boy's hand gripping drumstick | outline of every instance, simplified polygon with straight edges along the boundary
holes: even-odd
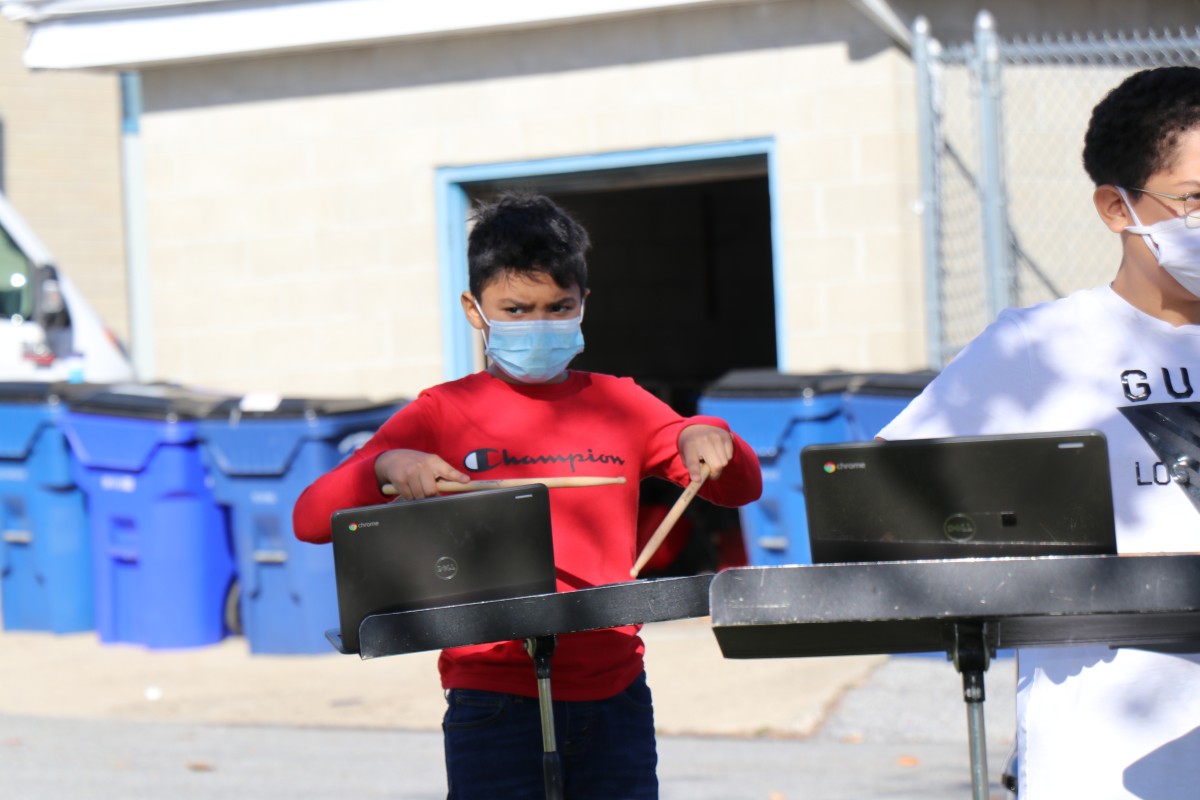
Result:
[[[626,482],[625,477],[601,477],[571,476],[563,477],[523,478],[473,481],[466,483],[442,480],[437,481],[438,491],[442,493],[479,491],[491,489],[508,488],[533,484],[542,484],[550,488],[566,488],[621,484]],[[385,484],[381,488],[383,494],[391,496],[398,494],[393,484]]]
[[[698,492],[704,482],[709,476],[709,470],[707,464],[702,463],[700,467],[700,477],[692,481],[672,507],[654,532],[638,557],[630,573],[631,577],[636,578],[641,570],[658,549],[688,505]]]

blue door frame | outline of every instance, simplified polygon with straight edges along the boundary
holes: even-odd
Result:
[[[541,177],[576,173],[703,161],[761,155],[766,157],[771,208],[771,235],[776,332],[777,367],[786,364],[784,318],[782,304],[781,234],[776,205],[776,163],[773,139],[766,138],[526,161],[442,168],[436,171],[436,210],[442,316],[444,372],[446,380],[456,379],[474,371],[474,340],[472,331],[461,314],[460,295],[468,289],[466,219],[469,211],[466,185],[471,183]]]

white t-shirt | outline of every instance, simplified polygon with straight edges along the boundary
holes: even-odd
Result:
[[[1193,448],[1200,444],[1200,325],[1176,327],[1140,312],[1105,285],[1025,309],[1009,309],[961,352],[912,404],[878,434],[887,439],[1100,429],[1108,441],[1119,553],[1200,552],[1200,487],[1172,481],[1170,468],[1148,443],[1163,424],[1190,432]],[[1018,653],[1018,745],[1020,797],[1024,800],[1139,798],[1146,800],[1200,798],[1200,655],[1177,655],[1103,646],[1028,648]]]

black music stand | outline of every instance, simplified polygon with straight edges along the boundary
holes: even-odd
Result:
[[[984,700],[983,675],[996,648],[1104,643],[1130,647],[1193,646],[1200,650],[1200,555],[1145,555],[971,559],[792,566],[730,569],[717,575],[711,586],[711,609],[714,634],[725,658],[762,658],[914,653],[945,650],[962,674],[969,728],[973,798],[986,800],[988,788],[982,704]]]
[[[713,575],[642,580],[572,591],[401,612],[378,613],[366,616],[359,625],[360,658],[365,659],[503,641],[523,640],[535,666],[542,731],[544,783],[548,800],[560,800],[563,795],[563,781],[554,730],[550,665],[557,634],[706,616],[709,612],[709,590]],[[336,649],[346,654],[338,629],[326,631],[326,637]]]

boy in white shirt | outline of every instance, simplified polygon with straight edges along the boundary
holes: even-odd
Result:
[[[1112,283],[1025,309],[1009,309],[958,355],[915,401],[879,434],[883,440],[1096,428],[1108,437],[1119,552],[1200,552],[1200,277],[1200,68],[1170,67],[1139,72],[1116,87],[1094,109],[1085,140],[1082,162],[1096,186],[1092,200],[1102,221],[1122,241],[1122,258]],[[1136,798],[1158,800],[1200,797],[1200,655],[1098,646],[1029,648],[1018,652],[1018,786],[1021,800]]]

